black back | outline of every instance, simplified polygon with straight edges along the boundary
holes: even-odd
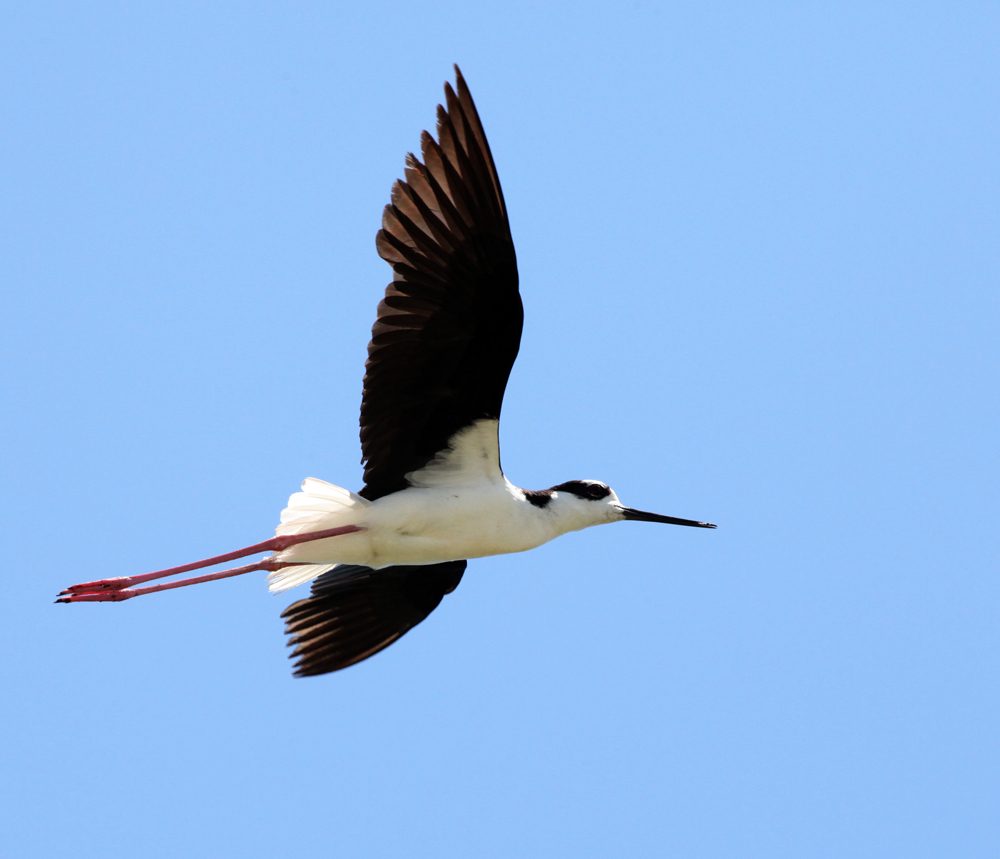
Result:
[[[379,570],[357,565],[339,565],[316,579],[312,585],[310,597],[292,604],[282,613],[290,639],[288,645],[296,647],[290,657],[297,659],[294,674],[298,676],[318,675],[342,669],[368,658],[391,644],[423,620],[437,607],[444,595],[452,592],[460,582],[467,564],[464,559],[434,565],[389,567]]]
[[[445,83],[446,107],[438,106],[437,140],[422,132],[422,162],[410,154],[407,158],[406,180],[395,182],[377,239],[378,252],[394,269],[394,278],[379,306],[368,350],[360,423],[365,485],[360,494],[370,500],[407,488],[405,475],[424,466],[456,432],[480,418],[499,418],[505,386],[519,347],[523,319],[515,254],[499,179],[472,97],[456,65],[456,91]]]

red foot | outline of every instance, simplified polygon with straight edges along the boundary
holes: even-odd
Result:
[[[103,591],[107,590],[112,591],[125,589],[133,583],[133,577],[117,577],[106,579],[93,581],[74,585],[60,592],[59,596],[85,592]]]
[[[90,602],[111,601],[123,601],[139,594],[132,590],[122,589],[91,593],[71,593],[68,591],[61,592],[66,596],[60,596],[54,603]]]

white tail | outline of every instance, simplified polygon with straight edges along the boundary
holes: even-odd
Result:
[[[267,578],[269,590],[273,593],[279,593],[310,581],[320,575],[334,568],[336,564],[323,565],[311,564],[301,564],[287,567],[269,574]]]
[[[281,536],[323,530],[353,523],[371,502],[345,489],[315,478],[307,478],[302,484],[302,491],[291,495],[287,506],[281,513],[280,524],[276,529],[276,535]],[[300,564],[275,571],[268,576],[268,585],[271,592],[278,593],[307,582],[333,568],[336,564]]]

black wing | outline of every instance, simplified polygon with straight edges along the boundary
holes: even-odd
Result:
[[[505,386],[519,348],[523,318],[514,248],[498,176],[476,109],[462,75],[455,66],[457,93],[445,83],[447,109],[438,105],[437,142],[425,131],[422,135],[423,164],[411,154],[407,157],[406,181],[395,182],[377,239],[377,251],[394,269],[394,279],[379,307],[368,350],[360,423],[365,485],[360,494],[370,500],[407,488],[406,474],[425,465],[457,431],[481,418],[499,418]]]
[[[339,565],[316,579],[312,585],[310,597],[293,603],[282,613],[290,639],[288,645],[296,647],[290,658],[297,658],[294,674],[298,676],[318,675],[342,669],[361,661],[387,647],[427,617],[437,606],[443,597],[458,586],[467,564],[465,559],[432,565],[388,567],[380,570],[354,565]]]

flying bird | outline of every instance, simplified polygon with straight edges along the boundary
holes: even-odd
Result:
[[[395,181],[376,239],[378,254],[392,267],[393,277],[378,308],[366,361],[360,422],[365,485],[358,493],[309,477],[289,500],[274,538],[227,554],[144,575],[113,578],[73,585],[59,594],[59,603],[121,601],[140,595],[266,569],[271,591],[278,592],[312,581],[311,596],[293,603],[283,612],[297,676],[324,674],[353,665],[384,649],[426,618],[462,580],[468,559],[530,550],[570,531],[625,520],[714,528],[710,523],[649,513],[624,506],[609,485],[594,479],[571,480],[542,490],[524,490],[507,481],[500,464],[498,430],[504,389],[519,349],[523,318],[515,252],[502,190],[486,136],[465,80],[456,65],[456,85],[445,84],[445,105],[437,107],[437,140],[424,130],[421,138],[422,160],[408,154],[404,180]],[[167,583],[142,586],[146,582],[266,552],[271,555],[255,563]]]

